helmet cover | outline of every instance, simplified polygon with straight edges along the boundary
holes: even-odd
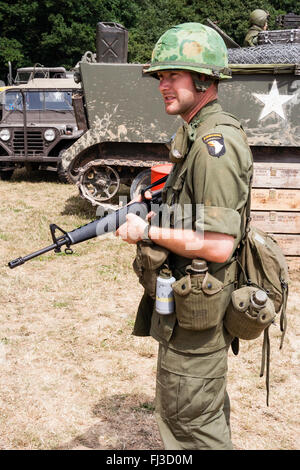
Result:
[[[144,72],[155,76],[157,72],[169,70],[185,70],[207,75],[217,79],[222,79],[231,78],[231,72],[228,66],[228,55],[225,43],[220,35],[213,29],[205,25],[198,23],[185,23],[173,27],[164,33],[157,42],[153,50],[150,68]]]

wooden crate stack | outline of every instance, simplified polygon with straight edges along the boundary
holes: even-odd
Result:
[[[255,162],[251,206],[251,210],[252,224],[274,236],[287,258],[290,271],[300,270],[300,165],[297,163],[275,163]]]

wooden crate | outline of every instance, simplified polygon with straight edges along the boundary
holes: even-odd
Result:
[[[300,165],[297,163],[280,163],[255,162],[254,166],[253,185],[251,203],[251,209],[252,224],[265,231],[272,234],[282,249],[287,258],[291,270],[300,269]]]

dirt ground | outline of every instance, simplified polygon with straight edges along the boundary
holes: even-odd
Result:
[[[1,294],[0,361],[1,370],[0,393],[0,448],[9,450],[40,449],[158,450],[163,448],[153,413],[155,384],[157,345],[153,339],[133,337],[131,333],[137,306],[142,290],[131,267],[135,252],[134,248],[111,236],[91,240],[74,247],[74,255],[45,254],[13,270],[7,268],[7,262],[51,244],[49,224],[54,223],[68,231],[86,223],[95,217],[95,209],[79,197],[76,186],[58,184],[55,175],[42,173],[28,175],[22,170],[18,170],[10,182],[0,181],[1,206],[0,245]],[[228,389],[232,408],[232,439],[236,450],[299,450],[299,346],[300,272],[292,272],[288,306],[288,328],[283,349],[279,350],[280,334],[278,321],[271,329],[271,352],[270,407],[266,406],[265,380],[259,376],[262,339],[241,343],[239,356],[229,355]]]

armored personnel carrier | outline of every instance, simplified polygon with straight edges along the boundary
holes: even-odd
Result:
[[[77,80],[82,86],[74,95],[73,100],[78,128],[83,131],[82,136],[63,153],[62,165],[70,180],[77,184],[81,195],[95,205],[108,201],[117,193],[121,183],[131,186],[131,195],[150,181],[150,167],[168,162],[168,144],[181,122],[180,118],[166,115],[163,104],[158,92],[156,80],[143,75],[144,66],[140,64],[130,64],[126,62],[127,36],[123,26],[116,24],[99,23],[96,55],[88,51],[78,65]],[[252,213],[253,222],[268,232],[274,232],[288,255],[300,256],[299,234],[300,230],[299,198],[300,180],[300,44],[286,44],[282,56],[277,52],[281,47],[269,45],[269,51],[263,64],[258,59],[262,46],[255,48],[241,48],[227,37],[230,67],[233,73],[232,79],[220,82],[219,101],[225,110],[237,116],[243,125],[253,152],[255,167]],[[254,56],[252,61],[245,58],[245,52]]]

